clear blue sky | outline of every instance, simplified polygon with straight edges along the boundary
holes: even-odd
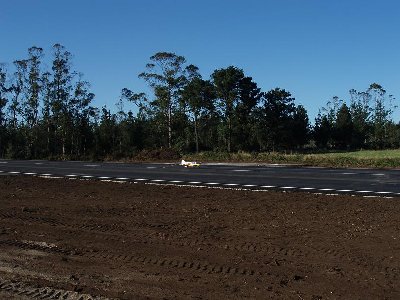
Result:
[[[84,73],[84,78],[92,84],[92,90],[96,95],[95,105],[99,107],[106,105],[113,110],[122,88],[127,87],[138,92],[146,90],[145,83],[136,76],[144,70],[149,57],[159,51],[169,51],[185,56],[188,62],[198,66],[204,78],[208,78],[214,69],[233,65],[242,68],[248,76],[252,76],[264,91],[277,87],[290,91],[296,99],[296,103],[304,105],[308,111],[312,122],[320,107],[335,95],[347,100],[349,89],[365,90],[373,82],[379,83],[391,94],[400,99],[400,1],[394,0],[232,0],[142,0],[70,0],[66,1],[48,0],[0,0],[0,62],[9,62],[26,57],[27,49],[34,45],[42,47],[50,61],[52,44],[61,43],[74,55],[74,69]],[[398,111],[394,117],[398,120]]]

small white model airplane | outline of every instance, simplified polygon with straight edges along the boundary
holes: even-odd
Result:
[[[200,163],[194,162],[190,162],[183,160],[182,160],[180,164],[180,165],[185,167],[188,168],[196,167],[200,167]]]

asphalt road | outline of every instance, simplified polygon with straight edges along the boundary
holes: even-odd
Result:
[[[176,164],[147,163],[139,164],[117,163],[103,163],[60,161],[53,161],[31,160],[27,161],[9,160],[0,160],[0,174],[20,174],[40,176],[49,176],[76,177],[88,179],[115,180],[120,180],[149,183],[176,184],[184,184],[230,188],[267,189],[275,189],[330,193],[346,193],[366,195],[400,196],[400,170],[354,169],[340,169],[266,165],[261,166],[241,164],[205,164],[198,168],[185,168]]]

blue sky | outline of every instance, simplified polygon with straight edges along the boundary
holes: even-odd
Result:
[[[248,76],[252,76],[264,91],[277,87],[283,88],[291,92],[297,103],[305,106],[312,121],[320,108],[335,95],[347,100],[349,89],[365,90],[373,82],[379,83],[391,94],[400,99],[400,1],[394,0],[246,0],[157,0],[70,0],[66,1],[48,0],[0,0],[0,62],[9,62],[26,57],[28,48],[34,45],[44,48],[49,61],[51,57],[51,46],[56,43],[64,45],[74,56],[74,69],[84,73],[84,78],[92,84],[92,90],[96,95],[95,105],[99,107],[106,105],[112,109],[119,98],[121,89],[127,87],[138,92],[147,90],[146,84],[136,76],[144,70],[150,56],[159,51],[174,52],[185,57],[189,63],[197,65],[205,79],[216,69],[232,65],[242,68]],[[398,120],[397,111],[394,117]]]

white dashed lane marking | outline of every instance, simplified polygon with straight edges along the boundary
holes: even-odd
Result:
[[[0,162],[0,164],[7,164],[9,162]]]
[[[231,170],[234,172],[249,172],[252,170],[238,169],[236,170]]]
[[[340,174],[344,175],[355,175],[358,173],[350,172],[345,172]]]
[[[98,167],[101,165],[91,164],[86,164],[88,165],[84,165],[84,167]]]
[[[276,188],[286,190],[292,190],[313,191],[330,192],[330,191],[346,193],[371,194],[375,194],[376,196],[365,195],[364,197],[377,197],[385,195],[400,195],[400,193],[393,192],[387,191],[381,191],[379,192],[367,190],[359,190],[359,191],[348,189],[317,188],[311,187],[304,187],[282,186],[265,185],[261,186],[250,184],[227,183],[223,184],[215,182],[211,182],[205,183],[197,181],[193,181],[187,182],[188,181],[175,180],[153,179],[138,178],[134,179],[125,177],[119,177],[114,179],[116,183],[117,182],[132,180],[137,181],[149,181],[163,183],[163,182],[168,183],[177,184],[181,183],[213,186],[220,185],[228,187],[232,187],[235,186],[244,188],[255,187],[265,188],[267,189],[272,188]],[[32,172],[8,171],[0,170],[0,173],[10,174],[14,174],[33,175],[42,176],[56,178],[61,178],[49,173],[40,174]],[[105,179],[112,179],[112,177],[105,176],[97,177],[90,175],[86,175],[68,174],[63,177],[69,178],[73,178],[77,177],[84,178],[95,178],[104,180]],[[371,175],[375,176],[384,176],[384,174],[377,173]],[[357,174],[355,173],[342,173],[345,174]],[[242,171],[251,171],[249,170],[239,170]],[[41,162],[36,164],[42,164]]]

